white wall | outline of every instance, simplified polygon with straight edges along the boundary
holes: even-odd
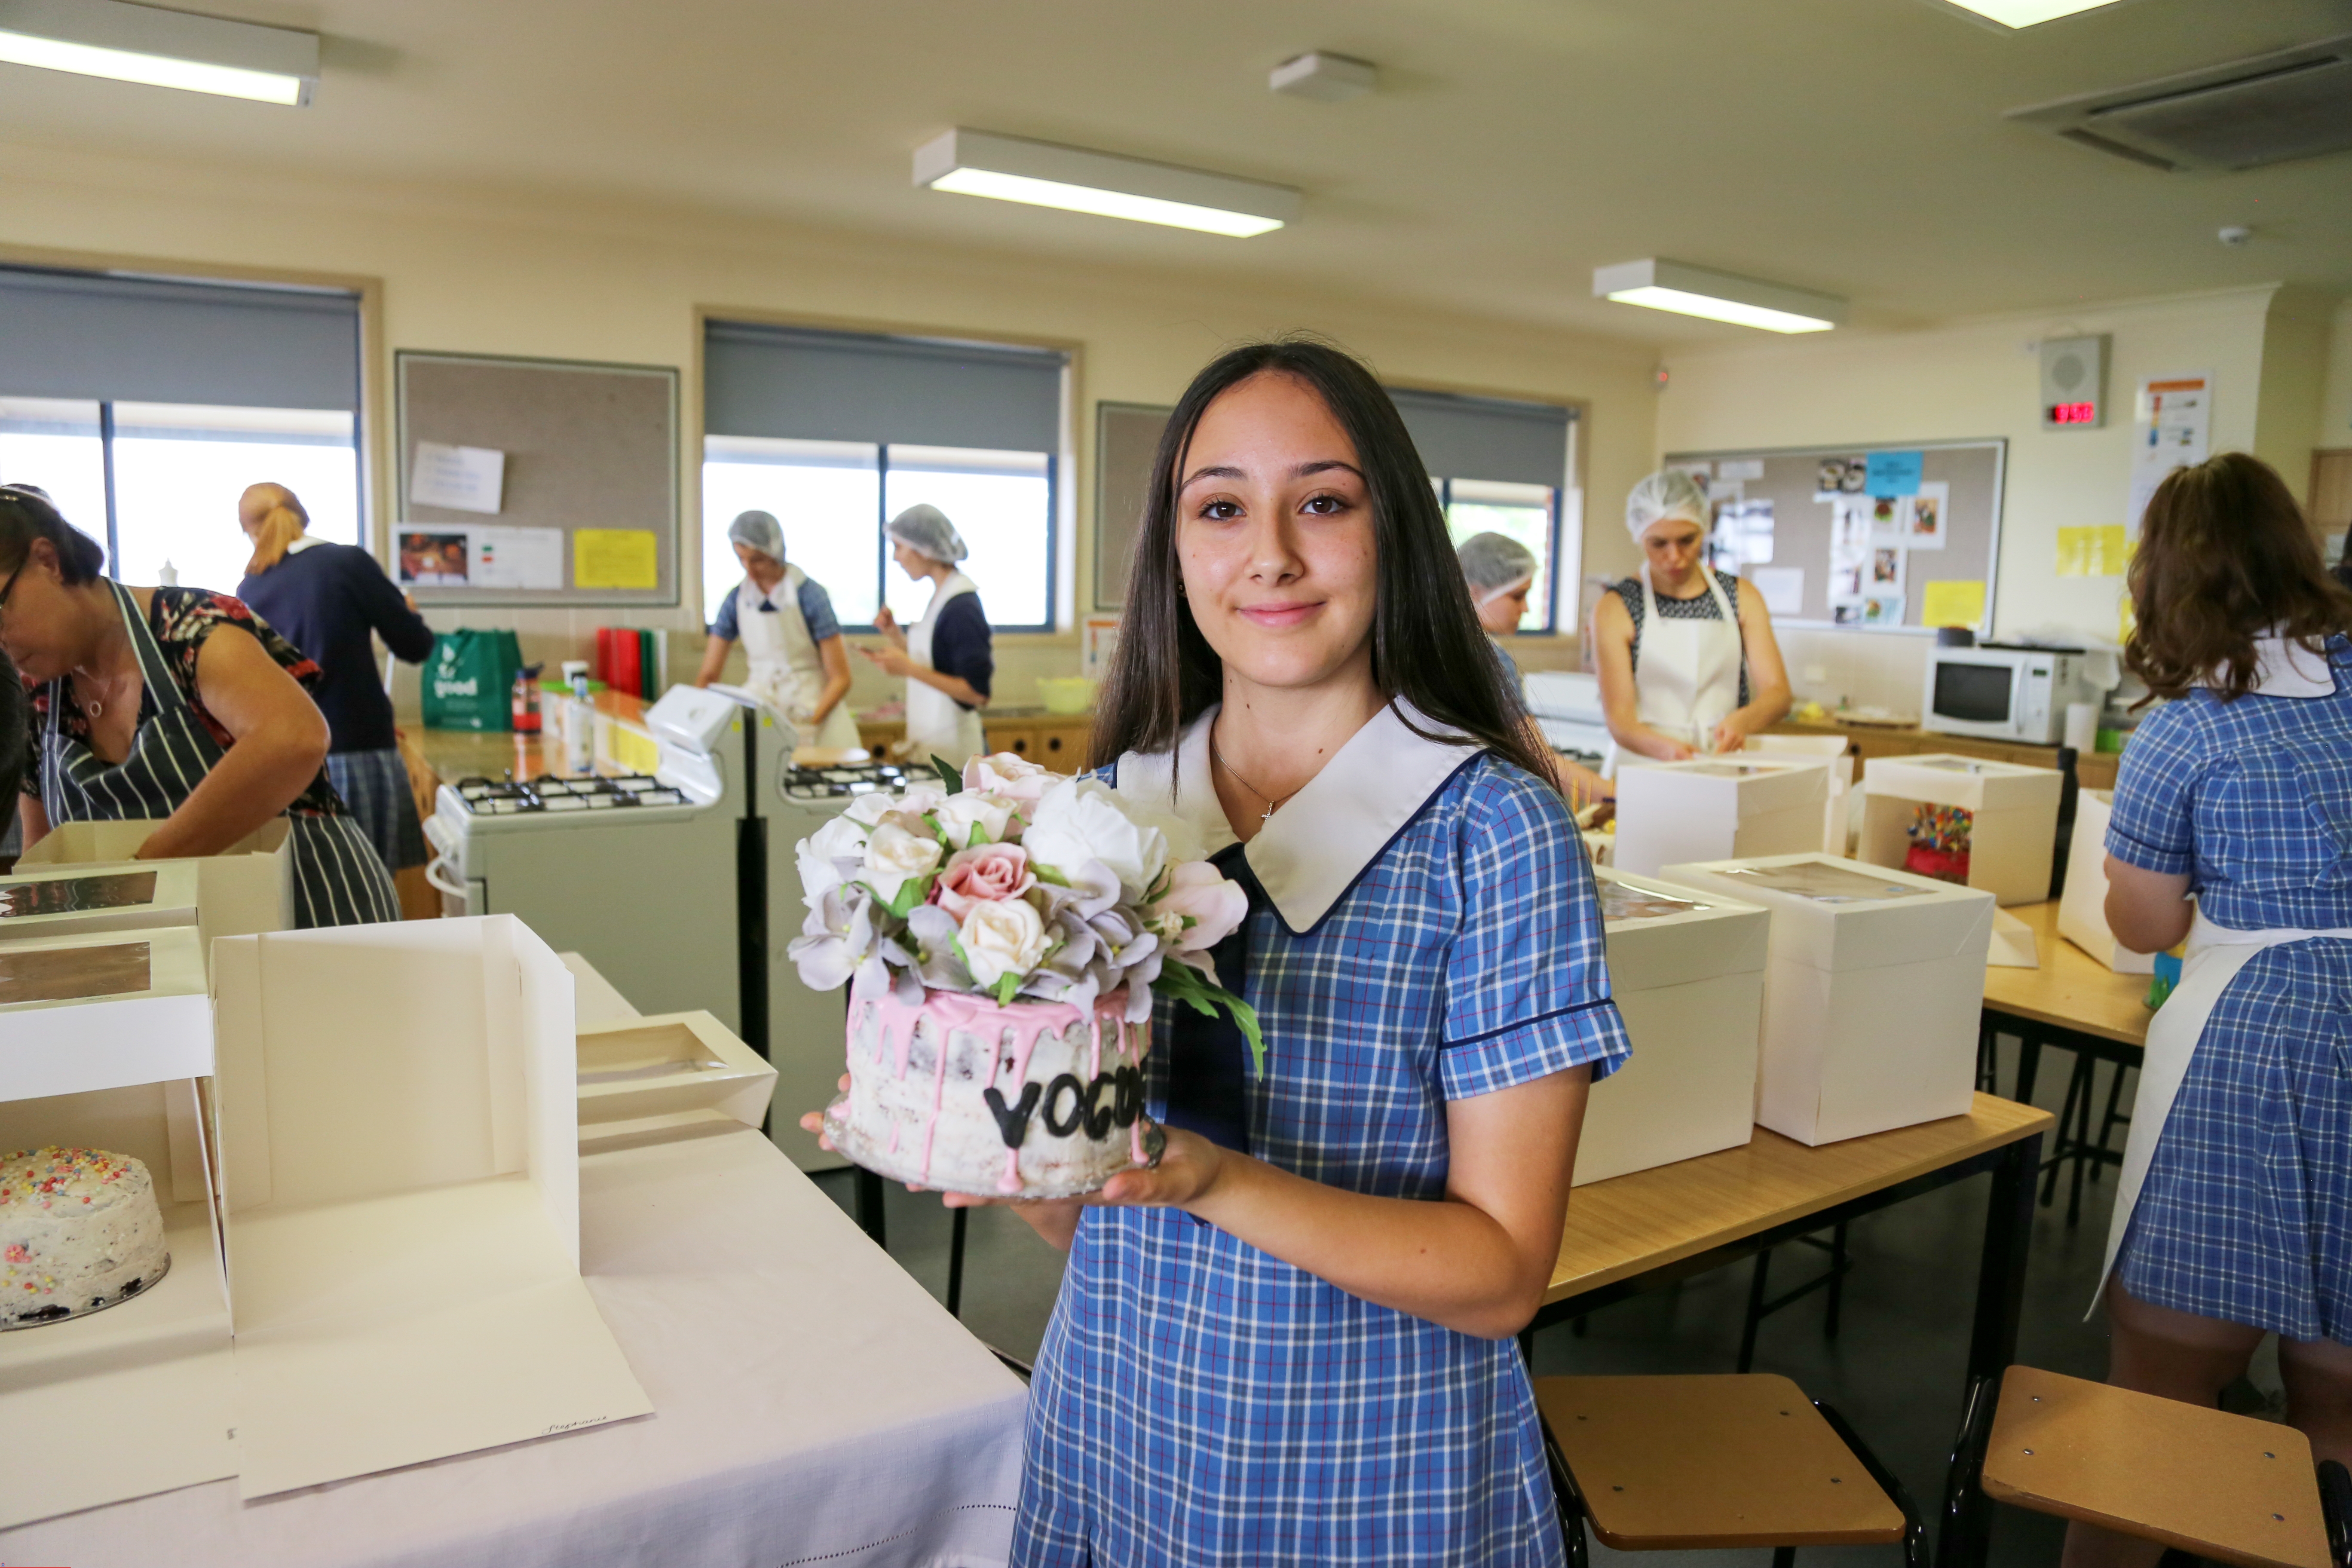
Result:
[[[1275,291],[1176,271],[1146,273],[935,248],[919,242],[600,205],[462,202],[433,192],[322,186],[234,170],[171,166],[22,147],[0,147],[0,258],[351,276],[381,280],[382,331],[372,363],[380,408],[389,397],[389,350],[409,348],[677,365],[686,372],[684,602],[676,611],[436,611],[435,623],[518,626],[530,659],[590,656],[596,624],[634,624],[668,630],[673,662],[698,655],[698,389],[691,385],[698,305],[839,323],[1064,342],[1076,350],[1076,583],[1089,585],[1094,402],[1171,403],[1201,364],[1237,340],[1300,329],[1326,331],[1368,357],[1391,381],[1586,404],[1585,473],[1599,494],[1619,496],[1648,468],[1654,443],[1651,350],[1507,322],[1438,316],[1370,301]],[[1036,675],[1075,672],[1076,637],[1069,635],[1000,642],[998,701],[1029,702]],[[1525,650],[1521,662],[1538,668],[1573,661],[1572,638]],[[888,695],[864,660],[853,658],[860,708]],[[1232,242],[1181,236],[1170,253]],[[379,418],[374,456],[380,470],[391,448]]]
[[[2265,337],[2274,289],[2264,288],[2168,300],[2086,307],[2064,315],[1991,319],[1908,332],[1826,335],[1667,355],[1671,386],[1659,399],[1659,452],[2005,437],[2010,447],[1993,616],[1997,637],[2056,624],[2115,638],[2123,579],[2055,576],[2057,529],[2126,521],[2133,396],[2138,380],[2177,371],[2215,374],[2213,448],[2255,447]],[[1916,712],[1927,636],[1791,629],[1782,639],[1799,696]],[[2107,424],[2098,430],[2044,432],[2039,427],[2037,342],[2047,336],[2111,333]],[[2294,415],[2310,430],[2315,379]],[[2342,394],[2347,353],[2337,352],[2334,395]],[[2280,402],[2281,378],[2273,366],[2273,403]],[[2339,342],[2348,331],[2336,314]]]

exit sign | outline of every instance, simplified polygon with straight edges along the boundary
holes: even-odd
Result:
[[[2042,341],[2039,345],[2041,367],[2041,426],[2045,430],[2072,430],[2101,427],[2104,424],[2108,337],[2102,334]]]

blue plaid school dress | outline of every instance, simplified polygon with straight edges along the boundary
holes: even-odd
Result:
[[[1506,1567],[1560,1564],[1563,1553],[1528,1382],[1514,1342],[1480,1340],[1354,1297],[1175,1209],[1085,1210],[1033,1384],[1013,1561],[1023,1565],[1456,1563]],[[1252,891],[1244,973],[1219,967],[1260,1011],[1268,1048],[1264,1077],[1240,1079],[1228,1142],[1288,1171],[1352,1191],[1430,1201],[1444,1195],[1448,1166],[1446,1105],[1589,1063],[1602,1077],[1629,1055],[1605,972],[1601,918],[1581,843],[1557,794],[1484,751],[1416,738],[1391,709],[1370,722],[1241,852],[1209,783],[1211,710],[1169,757],[1122,759],[1119,787],[1149,796],[1162,788]],[[1182,1125],[1202,1099],[1181,1051],[1156,1047],[1148,1061],[1150,1111]],[[1165,1005],[1155,1012],[1155,1043],[1179,1036]]]
[[[2117,1277],[2131,1296],[2152,1304],[2272,1331],[2292,1339],[2352,1342],[2352,941],[2311,939],[2263,949],[2243,966],[2214,1007],[2162,1130],[2117,1263]],[[2327,646],[2336,694],[2303,699],[2248,696],[2225,703],[2202,689],[2159,708],[2139,726],[2123,757],[2106,847],[2119,860],[2155,872],[2189,874],[2205,919],[2235,929],[2352,929],[2352,643],[2339,636]]]

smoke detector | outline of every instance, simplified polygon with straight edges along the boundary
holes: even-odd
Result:
[[[2042,127],[2086,147],[2165,172],[2241,170],[2352,149],[2352,35],[2344,35],[2150,81],[2010,111],[2005,118]]]
[[[1272,91],[1320,101],[1346,101],[1371,92],[1377,85],[1377,68],[1371,62],[1325,51],[1316,51],[1296,57],[1276,68],[1270,74],[1269,86]]]

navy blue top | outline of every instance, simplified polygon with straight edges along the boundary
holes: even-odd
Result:
[[[394,710],[374,662],[370,633],[381,636],[386,647],[404,662],[420,663],[434,650],[435,634],[419,615],[408,608],[402,593],[370,553],[354,546],[322,542],[287,554],[274,568],[242,578],[236,595],[274,629],[320,667],[322,673],[310,693],[330,724],[333,752],[387,751],[394,747]]]
[[[977,593],[961,594],[941,607],[932,627],[930,668],[940,673],[962,678],[982,697],[990,696],[993,668],[991,627]],[[972,705],[959,702],[959,706],[971,710]]]
[[[824,588],[804,575],[796,596],[811,641],[817,644],[841,635],[840,626]],[[726,595],[716,620],[710,626],[709,634],[731,641],[740,638],[737,597],[739,590]],[[762,595],[761,613],[782,610],[771,595]]]

